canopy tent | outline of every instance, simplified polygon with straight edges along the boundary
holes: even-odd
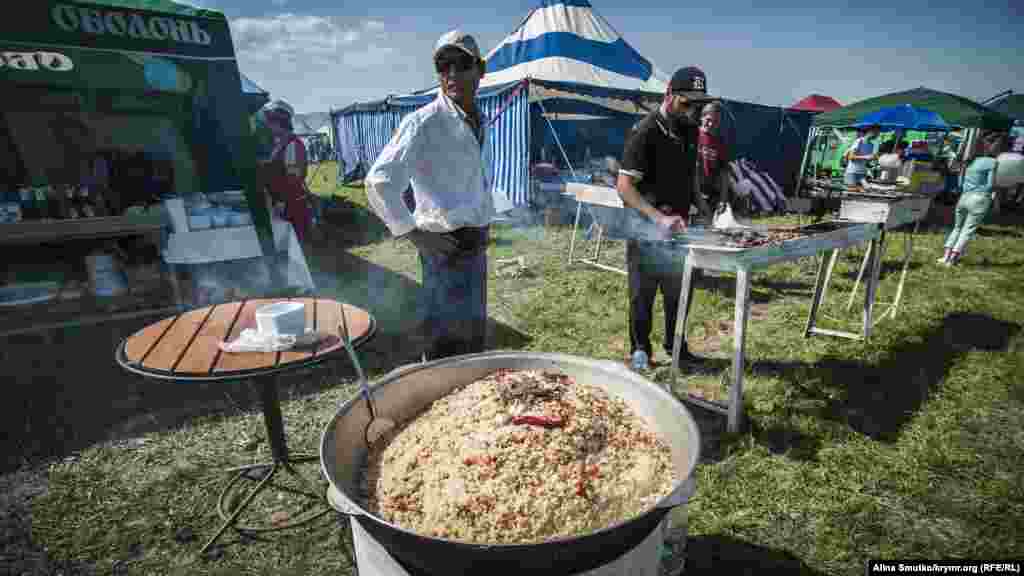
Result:
[[[897,130],[910,130],[930,132],[935,131],[948,131],[952,128],[941,116],[932,111],[916,107],[908,104],[885,108],[861,116],[853,127],[862,129],[877,126],[884,130],[888,129]]]
[[[893,93],[865,100],[816,116],[812,124],[816,127],[851,127],[859,117],[885,108],[907,104],[937,113],[953,127],[978,128],[993,130],[1007,130],[1011,123],[1010,118],[1002,113],[960,96],[921,87],[915,89]]]
[[[262,193],[256,193],[255,160],[246,111],[266,93],[240,76],[226,16],[221,13],[166,0],[96,0],[89,2],[47,0],[27,4],[0,24],[0,89],[8,100],[23,109],[30,108],[32,97],[64,101],[62,114],[75,116],[84,124],[97,119],[165,118],[165,136],[153,136],[193,171],[195,188],[185,192],[216,191],[244,186],[265,253],[270,254],[273,247],[269,213]]]
[[[628,130],[645,114],[659,104],[667,88],[667,76],[629,45],[587,0],[542,0],[512,33],[486,55],[487,71],[478,94],[478,104],[490,120],[495,174],[494,190],[496,197],[505,196],[515,207],[531,203],[529,172],[531,163],[554,162],[571,171],[603,156],[620,157]],[[342,182],[361,178],[406,114],[436,98],[438,86],[369,103],[359,103],[331,113],[336,155],[345,168],[338,173]],[[784,174],[797,171],[800,147],[810,124],[809,114],[725,100],[728,117],[734,118],[736,152],[756,161],[780,181],[788,181]],[[782,142],[792,134],[793,144],[787,153]],[[789,170],[779,158],[794,156]]]
[[[789,108],[791,110],[798,110],[819,113],[832,111],[843,106],[840,102],[828,96],[816,94],[812,94],[800,100]]]

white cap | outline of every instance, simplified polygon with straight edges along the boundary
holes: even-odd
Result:
[[[474,38],[458,29],[454,29],[441,36],[435,47],[434,56],[435,58],[441,50],[447,47],[454,47],[468,54],[477,60],[482,59],[478,46]]]
[[[263,109],[265,111],[274,111],[276,110],[286,112],[290,116],[294,117],[294,111],[292,107],[284,101],[279,99],[265,105]]]

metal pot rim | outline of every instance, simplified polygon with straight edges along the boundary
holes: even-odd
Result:
[[[648,508],[634,516],[599,530],[576,536],[555,538],[533,543],[511,544],[479,544],[441,538],[422,534],[392,523],[368,511],[335,486],[333,475],[326,467],[325,453],[328,443],[328,435],[333,433],[335,423],[363,398],[357,393],[344,402],[326,425],[322,433],[319,452],[321,472],[341,501],[330,503],[338,512],[358,519],[362,517],[407,535],[442,543],[475,548],[479,550],[499,549],[506,550],[534,548],[541,545],[570,543],[586,537],[612,532],[659,509],[669,509],[685,504],[695,490],[694,470],[700,458],[701,438],[696,422],[686,406],[663,388],[616,362],[558,353],[498,350],[481,353],[451,357],[425,363],[400,366],[380,377],[369,385],[372,394],[376,389],[409,374],[472,359],[513,357],[587,364],[618,373],[640,385],[652,387],[667,402],[675,403],[684,412],[691,437],[687,475],[675,484],[673,491]]]

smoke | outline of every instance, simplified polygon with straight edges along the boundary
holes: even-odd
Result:
[[[227,302],[243,299],[263,297],[272,294],[278,294],[286,290],[307,291],[314,287],[290,277],[287,257],[276,255],[269,258],[256,258],[197,265],[191,267],[193,278],[193,302],[200,306]],[[274,276],[284,281],[284,285],[275,285]]]

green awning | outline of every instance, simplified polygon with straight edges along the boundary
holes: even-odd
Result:
[[[888,107],[908,104],[937,113],[951,125],[966,128],[979,128],[995,130],[1007,130],[1013,121],[1004,114],[963,97],[922,87],[916,89],[889,94],[861,101],[815,116],[813,126],[848,127],[855,123],[861,116]]]
[[[247,190],[249,203],[266,254],[272,253],[273,246],[269,211],[262,192],[257,189],[254,143],[249,127],[248,110],[227,19],[222,13],[166,0],[98,0],[90,3],[74,0],[46,0],[23,3],[0,21],[0,90],[31,86],[79,92],[83,102],[101,112],[114,99],[139,112],[166,114],[168,96],[183,102],[176,117],[196,154],[209,169],[205,171],[211,187],[242,185]]]
[[[163,0],[108,0],[92,3],[50,0],[24,3],[17,12],[0,21],[0,36],[6,44],[22,45],[33,49],[77,47],[84,49],[171,55],[181,58],[234,60],[235,56],[227,20],[223,14],[207,10],[201,10]]]

